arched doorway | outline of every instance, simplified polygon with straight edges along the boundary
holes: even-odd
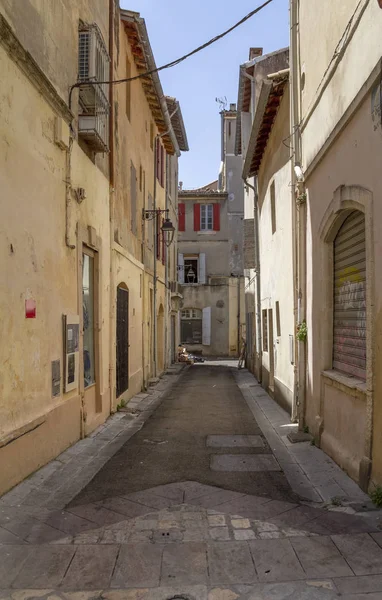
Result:
[[[164,356],[165,352],[164,343],[164,309],[162,303],[159,308],[158,314],[157,325],[157,349],[158,371],[159,374],[163,372],[164,368]]]
[[[128,389],[129,385],[129,294],[128,290],[124,284],[120,284],[117,289],[117,301],[116,336],[116,392],[117,398]]]

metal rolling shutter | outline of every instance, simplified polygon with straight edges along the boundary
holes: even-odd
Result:
[[[333,368],[364,380],[366,379],[366,254],[365,231],[365,219],[364,214],[358,211],[354,211],[346,219],[342,225],[334,241],[334,323]]]

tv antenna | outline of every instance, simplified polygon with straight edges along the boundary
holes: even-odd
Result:
[[[225,96],[220,98],[216,97],[215,100],[219,105],[220,109],[220,111],[224,111],[226,109],[228,102],[227,97]]]

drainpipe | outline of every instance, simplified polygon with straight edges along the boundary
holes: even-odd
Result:
[[[299,0],[290,0],[290,21],[291,25],[290,33],[291,69],[291,133],[292,149],[291,153],[292,199],[293,211],[295,215],[295,248],[296,262],[295,266],[296,278],[295,294],[297,307],[295,319],[295,327],[296,331],[299,324],[306,320],[306,202],[297,202],[297,196],[301,196],[305,190],[304,182],[298,182],[295,173],[295,165],[301,166],[301,137],[299,125],[300,121],[300,96],[299,31],[298,26]],[[295,386],[296,392],[296,410],[299,430],[303,430],[305,423],[306,364],[306,342],[298,341],[296,345],[297,355],[297,367],[296,371],[297,381]]]
[[[249,183],[247,179],[244,179],[244,184],[254,191],[254,215],[255,255],[256,291],[256,314],[257,360],[258,364],[257,371],[258,369],[257,378],[260,384],[262,381],[262,344],[261,321],[261,293],[260,270],[260,258],[259,235],[258,201],[257,184],[257,180],[255,180],[255,184],[254,186]]]
[[[165,319],[164,323],[165,333],[165,338],[164,340],[165,346],[164,357],[165,355],[164,364],[164,368],[166,369],[168,365],[168,349],[169,309],[170,307],[169,296],[169,249],[164,243],[165,253]],[[165,205],[166,211],[169,207],[168,196],[170,187],[169,176],[169,164],[170,158],[166,153],[166,182]],[[166,215],[169,213],[165,213]]]
[[[71,195],[72,193],[71,170],[71,161],[72,151],[74,139],[74,135],[72,129],[72,125],[70,125],[69,140],[69,145],[66,151],[66,161],[65,168],[66,166],[65,187],[65,205],[66,209],[65,214],[65,238],[66,246],[71,249],[75,249],[76,247],[75,241],[71,239],[71,231],[72,203],[72,199]]]
[[[241,339],[240,332],[241,334],[240,327],[241,314],[240,299],[240,290],[241,278],[239,274],[237,282],[237,300],[238,304],[237,319],[237,341],[238,355],[240,358]]]
[[[153,253],[154,257],[153,278],[154,289],[153,290],[153,340],[153,355],[154,371],[153,376],[157,377],[157,328],[156,305],[157,283],[157,226],[156,205],[157,176],[157,141],[161,138],[157,134],[154,141],[154,173],[153,196],[154,223],[153,232]]]
[[[115,315],[115,288],[113,262],[114,216],[114,208],[115,192],[114,187],[115,183],[114,158],[114,86],[109,84],[109,102],[110,106],[109,121],[109,184],[110,188],[109,207],[110,247],[110,273],[111,281],[109,297],[110,307],[110,327],[109,368],[110,407],[110,413],[112,413],[114,408],[114,399],[115,359],[115,328],[116,324]],[[110,80],[114,79],[114,0],[109,0],[109,45],[110,69]]]

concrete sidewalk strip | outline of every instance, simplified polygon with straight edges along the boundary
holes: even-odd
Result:
[[[17,588],[46,588],[59,586],[70,564],[76,549],[72,546],[55,546],[43,545],[41,546],[35,546],[23,565],[18,575],[12,583],[12,587]]]
[[[96,546],[92,545],[86,546],[87,545],[72,547],[76,552],[73,559],[62,580],[61,585],[62,589],[97,589],[109,587],[119,549],[119,545],[100,545]]]

